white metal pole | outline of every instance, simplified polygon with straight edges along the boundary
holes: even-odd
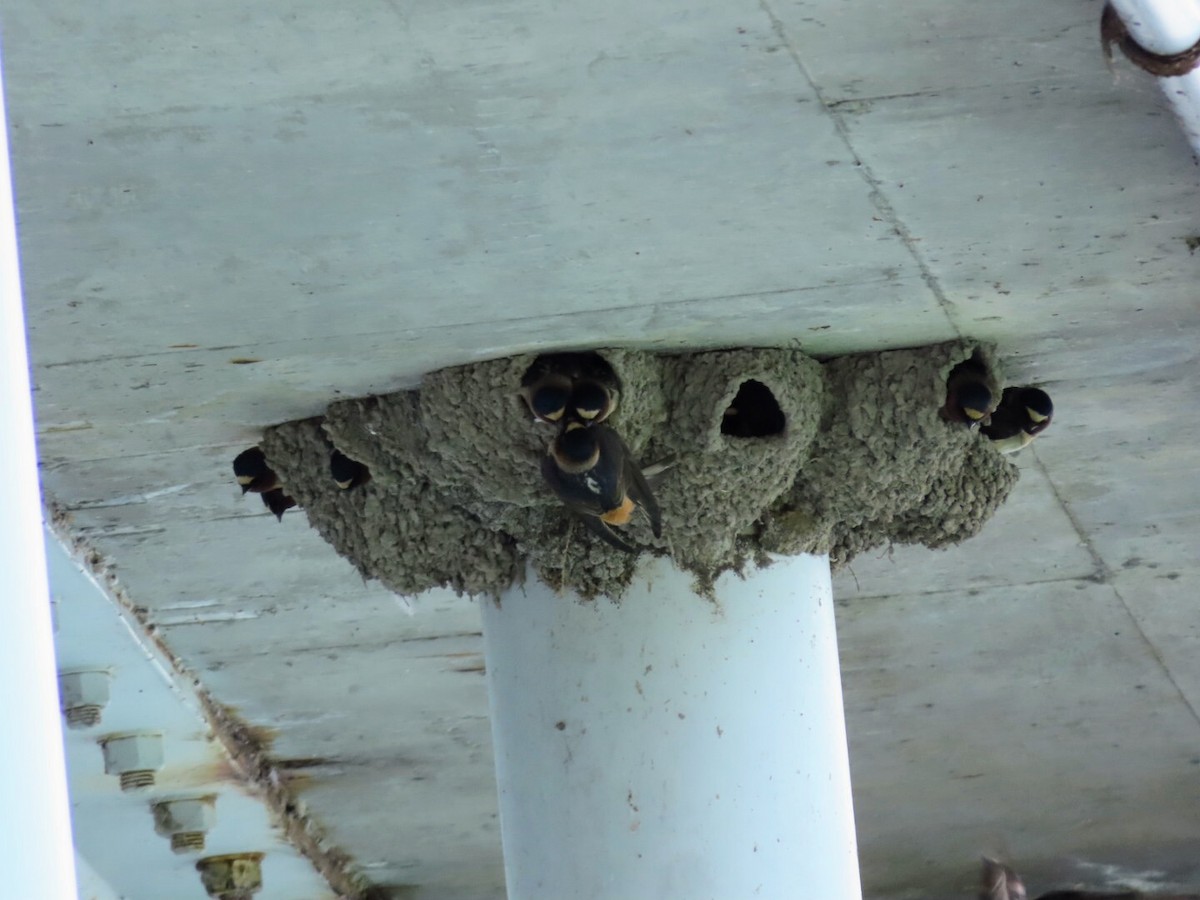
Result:
[[[3,79],[0,73],[0,278],[0,581],[4,606],[4,646],[0,653],[0,822],[0,864],[6,897],[46,900],[73,900],[77,897],[50,608],[43,540],[42,519],[7,136],[7,118],[3,100]]]
[[[509,900],[681,900],[820,897],[847,900],[861,896],[828,558],[804,556],[779,560],[769,567],[718,579],[715,604],[694,594],[691,576],[661,559],[645,562],[619,605],[604,598],[585,604],[572,594],[559,595],[533,578],[504,595],[499,606],[484,601],[484,635]]]
[[[1159,86],[1172,106],[1196,157],[1200,157],[1200,70],[1194,70],[1182,76],[1159,78]]]
[[[1184,52],[1200,40],[1200,0],[1110,0],[1114,9],[1131,35],[1143,49],[1159,55],[1174,55]]]
[[[1200,41],[1200,0],[1111,0],[1112,6],[1131,36],[1142,48],[1156,54],[1170,56],[1184,52]],[[1159,78],[1160,86],[1175,112],[1196,155],[1200,157],[1200,71],[1193,70],[1183,75]]]

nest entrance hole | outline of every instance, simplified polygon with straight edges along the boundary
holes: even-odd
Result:
[[[741,384],[731,404],[724,412],[721,425],[721,434],[743,438],[757,438],[783,435],[786,425],[786,418],[770,388],[757,380],[747,380]]]

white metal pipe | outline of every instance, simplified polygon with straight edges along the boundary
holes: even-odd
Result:
[[[1200,0],[1109,0],[1132,37],[1145,49],[1158,55],[1174,55],[1184,52],[1200,40]]]
[[[769,567],[717,580],[715,603],[694,594],[691,577],[662,559],[645,562],[619,605],[603,598],[584,604],[573,593],[559,594],[534,578],[503,596],[499,605],[483,603],[484,636],[509,900],[593,900],[822,897],[850,900],[861,896],[828,558],[804,556],[779,560]]]
[[[43,540],[41,507],[7,135],[7,119],[3,101],[3,79],[0,73],[0,260],[0,541],[0,567],[4,590],[4,646],[0,653],[0,822],[0,870],[3,874],[4,897],[75,900],[76,887],[50,607]]]
[[[1111,5],[1130,35],[1143,49],[1162,56],[1174,56],[1192,48],[1200,39],[1200,0],[1111,0]],[[1200,77],[1195,69],[1181,76],[1159,77],[1160,86],[1174,110],[1196,156],[1200,159]]]
[[[1196,156],[1200,158],[1200,70],[1194,70],[1182,76],[1159,78],[1159,85],[1168,100],[1171,104]]]

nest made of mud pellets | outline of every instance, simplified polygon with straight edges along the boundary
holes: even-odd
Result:
[[[860,354],[819,362],[794,349],[762,348],[671,354],[622,349],[555,355],[557,368],[582,379],[599,371],[611,373],[616,405],[601,426],[616,430],[638,465],[673,462],[650,486],[662,510],[662,537],[654,537],[646,517],[635,515],[619,534],[646,554],[665,555],[696,575],[697,590],[704,593],[718,574],[777,553],[830,553],[834,565],[845,565],[856,553],[891,542],[944,546],[975,535],[1015,485],[1018,471],[974,432],[945,422],[940,415],[949,371],[974,355],[996,372],[990,349],[962,341],[921,348]],[[525,388],[548,359],[527,354],[432,372],[418,390],[334,403],[323,418],[286,423],[268,429],[260,446],[315,528],[363,573],[406,595],[437,586],[497,596],[525,575],[527,564],[539,578],[585,596],[619,596],[632,577],[639,557],[614,549],[581,526],[547,487],[540,468],[560,424],[535,420]],[[339,490],[328,474],[334,448],[370,469],[371,479],[353,490]]]

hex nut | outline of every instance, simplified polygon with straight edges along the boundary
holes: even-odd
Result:
[[[164,758],[161,733],[140,732],[108,735],[99,740],[104,756],[106,774],[119,776],[122,791],[129,791],[152,786],[155,781],[155,772],[162,767]]]
[[[262,888],[261,862],[264,853],[252,853],[230,854],[203,858],[196,862],[196,868],[200,873],[202,882],[209,896],[221,900],[247,900]]]
[[[182,853],[204,850],[205,835],[215,825],[215,794],[199,797],[183,798],[152,803],[151,808],[155,823],[156,833],[170,838],[173,852]]]
[[[82,729],[92,727],[100,722],[103,710],[110,698],[110,673],[104,668],[61,672],[59,677],[60,705],[69,727],[73,729]]]

